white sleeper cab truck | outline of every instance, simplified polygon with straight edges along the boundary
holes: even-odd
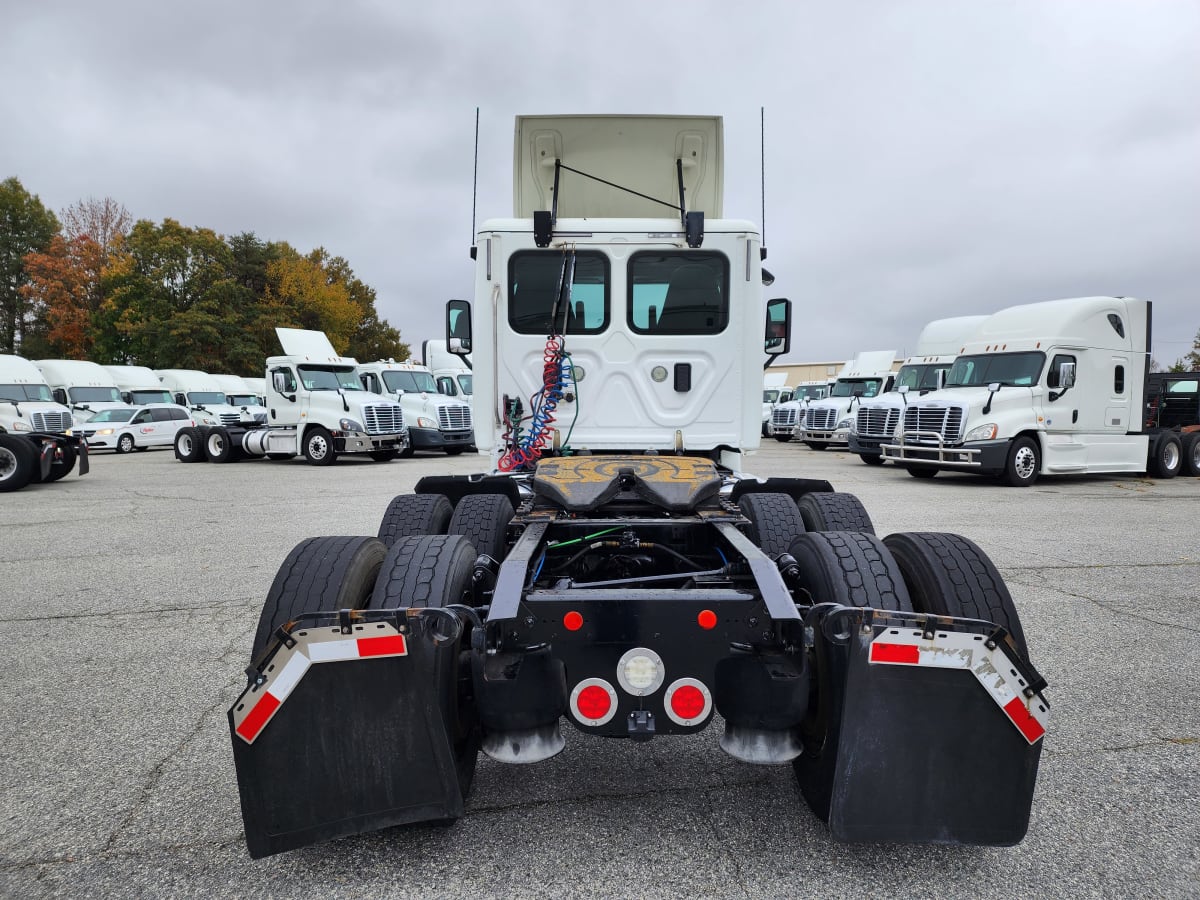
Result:
[[[213,378],[225,392],[226,402],[231,406],[237,407],[244,417],[248,415],[257,421],[266,421],[267,415],[265,404],[260,399],[258,391],[249,384],[247,380],[239,376],[231,374],[213,374]]]
[[[51,390],[40,371],[31,361],[17,355],[0,355],[0,492],[16,491],[31,483],[56,481],[70,473],[78,461],[80,476],[89,472],[87,445],[72,429],[74,424],[70,409],[54,400]]]
[[[1013,845],[1025,834],[1049,711],[1011,598],[993,563],[967,538],[923,530],[878,537],[862,503],[821,480],[742,475],[742,454],[759,444],[763,358],[787,352],[789,301],[764,298],[763,250],[755,224],[722,216],[722,120],[702,117],[519,117],[516,132],[514,215],[483,222],[475,236],[475,301],[451,300],[446,313],[449,346],[474,357],[475,443],[497,463],[491,473],[425,476],[357,536],[308,537],[283,560],[258,620],[245,689],[227,712],[248,852],[257,858],[351,833],[462,816],[481,751],[497,763],[533,766],[565,750],[564,724],[583,736],[644,743],[720,728],[719,749],[751,765],[792,765],[801,793],[837,839]]]
[[[781,403],[786,403],[792,399],[792,388],[786,385],[787,373],[765,373],[763,383],[762,412],[762,437],[770,436],[771,416],[775,408]]]
[[[197,424],[203,426],[243,426],[252,424],[256,421],[252,412],[232,405],[227,401],[226,392],[213,375],[199,370],[166,369],[154,371],[163,385],[172,395],[172,402],[187,407]]]
[[[357,375],[357,360],[340,356],[323,332],[277,327],[276,331],[285,354],[266,359],[266,421],[181,429],[175,441],[176,458],[184,462],[231,462],[247,457],[266,457],[273,460],[289,460],[300,454],[311,465],[331,465],[341,454],[358,454],[383,463],[394,459],[408,447],[408,437],[401,406],[387,398],[364,390]]]
[[[89,419],[101,410],[128,409],[130,405],[122,399],[120,389],[113,375],[99,363],[83,360],[61,359],[43,359],[33,361],[50,387],[55,401],[71,409],[73,420],[78,423]]]
[[[802,423],[797,426],[798,436],[811,450],[823,450],[831,446],[848,446],[850,428],[858,404],[891,389],[894,382],[893,365],[895,350],[861,352],[844,367],[828,396],[820,400],[809,403]]]
[[[449,352],[444,339],[424,341],[422,345],[422,359],[434,376],[440,392],[451,397],[457,397],[469,402],[473,393],[473,378],[469,354],[457,355]]]
[[[827,382],[803,382],[791,389],[791,399],[777,403],[772,411],[766,434],[773,436],[778,442],[789,442],[802,429],[809,404],[816,400],[822,399],[828,395],[831,384]]]
[[[244,377],[242,380],[245,384],[248,390],[252,392],[258,399],[260,405],[266,408],[266,390],[265,386],[266,382],[265,378],[259,377]]]
[[[1180,472],[1183,442],[1179,430],[1143,425],[1150,354],[1151,303],[1123,297],[1086,297],[1015,306],[991,315],[966,345],[948,373],[944,388],[909,403],[893,443],[883,445],[884,455],[918,478],[931,478],[943,469],[994,476],[1013,486],[1031,486],[1040,475],[1087,473],[1143,473],[1168,478]]]
[[[161,380],[149,367],[132,365],[105,365],[104,367],[113,377],[120,391],[122,400],[133,406],[140,406],[155,403],[174,404],[173,393],[164,386]]]
[[[881,446],[892,441],[905,407],[910,399],[941,388],[946,375],[964,343],[987,316],[964,316],[935,320],[928,323],[919,335],[915,354],[907,359],[896,374],[892,388],[872,400],[861,402],[852,420],[848,439],[850,452],[857,453],[865,464],[883,465]]]
[[[382,360],[359,365],[358,373],[362,385],[366,390],[389,397],[401,403],[410,443],[402,455],[409,456],[416,450],[443,451],[449,455],[458,455],[472,446],[474,438],[470,402],[441,393],[430,369],[422,365]]]

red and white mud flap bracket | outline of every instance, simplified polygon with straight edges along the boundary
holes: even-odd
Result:
[[[252,683],[229,710],[228,718],[248,849],[257,858],[341,836],[417,821],[454,819],[462,815],[463,800],[456,773],[451,736],[456,706],[457,640],[462,628],[452,612],[435,609],[312,616],[304,617],[252,671]]]
[[[1015,660],[998,641],[1003,635],[993,623],[826,605],[811,616],[821,698],[804,734],[805,751],[794,763],[805,798],[838,839],[850,841],[1012,845],[1026,833],[1049,706],[1040,691],[1045,682],[1026,663]]]

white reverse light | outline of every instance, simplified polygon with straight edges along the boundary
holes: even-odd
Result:
[[[654,693],[662,685],[665,678],[665,670],[660,656],[653,650],[646,648],[635,648],[628,651],[620,658],[617,668],[617,680],[621,687],[627,692],[636,696],[643,696]]]

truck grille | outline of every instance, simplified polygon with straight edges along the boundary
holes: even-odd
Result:
[[[364,426],[368,434],[391,434],[401,432],[404,426],[402,408],[396,404],[378,404],[365,407],[364,412]]]
[[[772,426],[791,428],[796,425],[797,415],[797,409],[794,407],[778,407],[772,411]]]
[[[439,405],[438,410],[439,427],[441,430],[454,431],[470,430],[472,426],[471,412],[469,406],[461,406]]]
[[[900,418],[900,410],[896,408],[878,407],[874,408],[866,407],[860,407],[857,413],[856,423],[857,433],[862,436],[868,437],[889,438],[893,435]]]
[[[917,431],[924,432],[937,432],[945,443],[957,443],[961,438],[965,410],[959,407],[909,405],[904,411],[904,429],[906,433]],[[906,443],[937,443],[923,436],[905,437]]]
[[[816,431],[834,431],[838,418],[838,409],[816,408],[809,410],[806,425],[806,429]]]
[[[222,426],[236,426],[241,422],[239,413],[221,413],[219,416]]]
[[[31,416],[31,425],[34,430],[44,432],[64,432],[71,427],[72,421],[70,413],[64,412],[33,412]]]

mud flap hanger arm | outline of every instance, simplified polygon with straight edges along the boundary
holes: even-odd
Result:
[[[678,205],[670,203],[563,164],[560,158],[555,160],[551,210],[538,210],[533,212],[535,245],[540,248],[549,247],[557,221],[560,174],[564,170],[678,211],[689,248],[696,248],[702,246],[704,235],[704,213],[700,211],[687,212],[686,208],[682,158],[676,158],[676,167],[679,199]]]

